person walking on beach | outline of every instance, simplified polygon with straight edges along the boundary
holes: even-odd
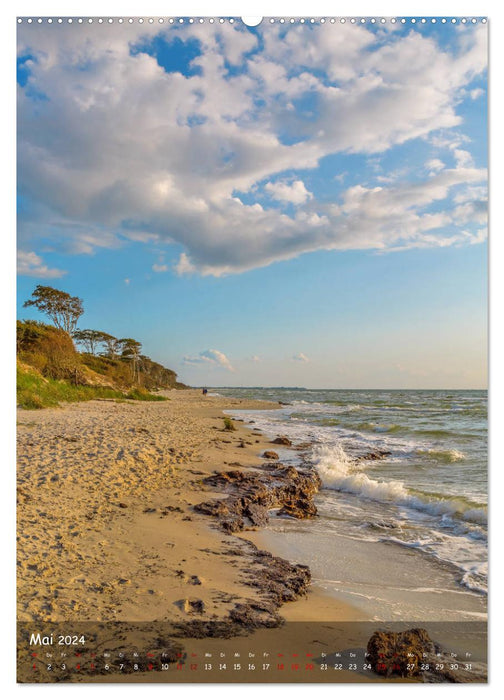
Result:
[[[206,396],[208,392],[207,388],[203,388],[202,391],[203,396]]]

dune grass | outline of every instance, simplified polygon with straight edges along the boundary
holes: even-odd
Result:
[[[18,367],[17,376],[17,402],[19,407],[27,409],[38,409],[57,406],[63,402],[76,402],[97,399],[139,400],[146,401],[161,401],[168,399],[165,397],[153,394],[141,388],[135,388],[126,393],[109,387],[74,385],[66,381],[42,377],[39,372]]]
[[[223,417],[224,425],[225,430],[231,431],[235,431],[236,429],[235,425],[233,423],[232,419],[227,416]]]
[[[169,400],[168,397],[162,396],[157,394],[153,394],[142,388],[136,387],[124,395],[127,399],[143,401],[165,401]]]

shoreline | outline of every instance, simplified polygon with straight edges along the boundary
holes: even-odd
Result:
[[[271,505],[280,505],[289,512],[309,513],[318,478],[315,472],[297,470],[261,456],[276,447],[270,437],[234,416],[234,429],[225,429],[225,412],[240,409],[276,409],[280,404],[223,397],[203,396],[195,390],[161,392],[170,400],[152,403],[133,401],[99,400],[36,411],[18,410],[18,652],[22,657],[31,630],[42,632],[63,622],[66,628],[90,626],[102,632],[119,624],[122,630],[113,644],[117,653],[127,635],[145,647],[170,646],[173,662],[177,651],[192,650],[191,656],[205,656],[208,649],[222,649],[223,639],[233,639],[233,648],[281,649],[296,658],[310,639],[322,649],[360,650],[361,655],[379,623],[363,616],[362,610],[314,583],[306,562],[283,558],[267,541],[263,527],[250,526],[249,512],[231,509],[231,528],[200,506],[232,503],[243,509],[253,503],[259,521]],[[342,669],[332,682],[380,682],[385,679],[369,671]],[[64,670],[59,680],[104,682],[103,675],[73,675]],[[234,482],[226,483],[227,474],[238,475],[238,482],[251,486],[249,491],[236,491]],[[142,670],[135,677],[135,681],[164,682]],[[43,663],[38,661],[41,682],[51,682]],[[124,674],[107,672],[107,682],[124,681]],[[268,682],[283,682],[283,673],[273,670]],[[222,675],[205,676],[208,682],[222,682]],[[260,491],[259,508],[249,499]],[[235,680],[258,682],[246,675]],[[313,682],[328,682],[322,676]]]
[[[246,471],[265,462],[259,455],[273,447],[268,439],[236,419],[233,423],[237,430],[224,430],[225,409],[277,408],[278,404],[208,396],[204,398],[197,391],[162,391],[169,401],[155,403],[94,401],[37,411],[18,410],[18,531],[19,535],[18,618],[23,621],[67,621],[88,619],[119,620],[146,620],[158,618],[161,605],[165,618],[177,621],[193,619],[192,599],[202,600],[205,609],[198,619],[226,615],[235,603],[257,598],[256,591],[245,583],[239,571],[251,563],[249,553],[239,566],[226,551],[237,539],[216,529],[210,517],[194,512],[194,506],[206,499],[223,495],[201,484],[203,479],[228,468]],[[342,619],[353,619],[351,606],[338,605],[311,586],[309,594],[312,619],[320,605],[322,620],[331,604]],[[281,616],[289,609],[288,619],[294,618],[296,608],[303,620],[304,601],[282,606]]]
[[[390,620],[486,619],[486,585],[470,579],[481,552],[461,549],[460,559],[447,555],[445,543],[451,533],[447,524],[447,533],[428,530],[421,521],[423,515],[422,502],[413,505],[411,516],[401,512],[401,503],[407,507],[407,498],[415,499],[415,491],[396,466],[403,446],[395,447],[393,438],[374,449],[374,439],[347,437],[356,419],[341,437],[342,447],[320,419],[315,408],[310,410],[308,402],[301,401],[292,416],[275,415],[267,412],[238,412],[234,414],[260,427],[270,439],[279,434],[285,435],[299,446],[312,438],[311,429],[313,424],[320,432],[310,444],[315,447],[311,454],[281,454],[281,459],[296,467],[316,463],[324,484],[314,499],[320,517],[314,520],[271,519],[268,527],[258,533],[256,539],[262,546],[288,558],[296,557],[310,566],[313,578],[327,593],[357,606],[363,619]],[[455,496],[445,502],[440,493],[433,493],[433,500],[440,513],[450,513],[465,502]],[[477,516],[484,518],[484,505],[480,510],[470,511],[468,521],[478,523]],[[418,487],[426,489],[424,511],[430,514],[429,488],[424,485]],[[340,415],[327,404],[323,418]],[[418,452],[444,456],[448,453],[425,449]],[[467,456],[456,451],[457,460]],[[474,535],[474,541],[479,542],[479,532]],[[451,458],[440,465],[451,464]],[[358,466],[363,460],[364,468]]]

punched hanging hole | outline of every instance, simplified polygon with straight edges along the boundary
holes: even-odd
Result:
[[[259,25],[262,21],[263,17],[250,17],[246,16],[248,17],[242,17],[242,22],[246,25],[250,27],[255,27]]]

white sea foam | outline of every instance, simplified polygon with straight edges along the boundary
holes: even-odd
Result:
[[[397,480],[379,481],[371,478],[361,469],[361,463],[355,464],[340,445],[331,446],[320,445],[313,448],[312,459],[321,477],[324,487],[358,495],[374,500],[382,502],[394,503],[401,506],[423,511],[439,517],[454,517],[480,524],[486,523],[487,517],[486,508],[471,507],[461,498],[441,498],[427,496],[423,498],[410,492],[402,482]]]
[[[369,542],[386,541],[408,547],[456,568],[462,592],[468,589],[479,595],[487,590],[483,563],[487,558],[486,508],[481,504],[485,502],[485,412],[470,395],[467,400],[470,408],[474,402],[477,419],[468,409],[445,405],[434,396],[427,399],[421,393],[411,402],[395,396],[349,392],[335,395],[321,391],[281,395],[289,403],[278,410],[240,412],[241,417],[261,428],[265,436],[288,435],[294,444],[310,442],[313,446],[312,460],[321,476],[325,493],[321,493],[320,518],[315,528],[323,533],[336,532],[340,537]],[[363,461],[355,459],[378,449],[392,453],[380,461]],[[283,460],[294,464],[300,457],[295,451],[286,451]]]
[[[457,549],[459,550],[459,557],[461,548],[457,546],[457,542],[452,538],[446,537],[444,542],[436,541],[427,537],[416,541],[406,541],[392,537],[382,538],[381,541],[390,542],[408,548],[418,550],[458,569],[461,574],[459,580],[460,584],[471,591],[478,594],[488,594],[488,589],[487,582],[488,568],[486,562],[470,562],[458,560],[454,555]]]
[[[482,582],[480,577],[476,578],[472,571],[466,571],[461,578],[460,583],[469,589],[476,593],[484,594],[488,594],[488,588],[486,584]]]

